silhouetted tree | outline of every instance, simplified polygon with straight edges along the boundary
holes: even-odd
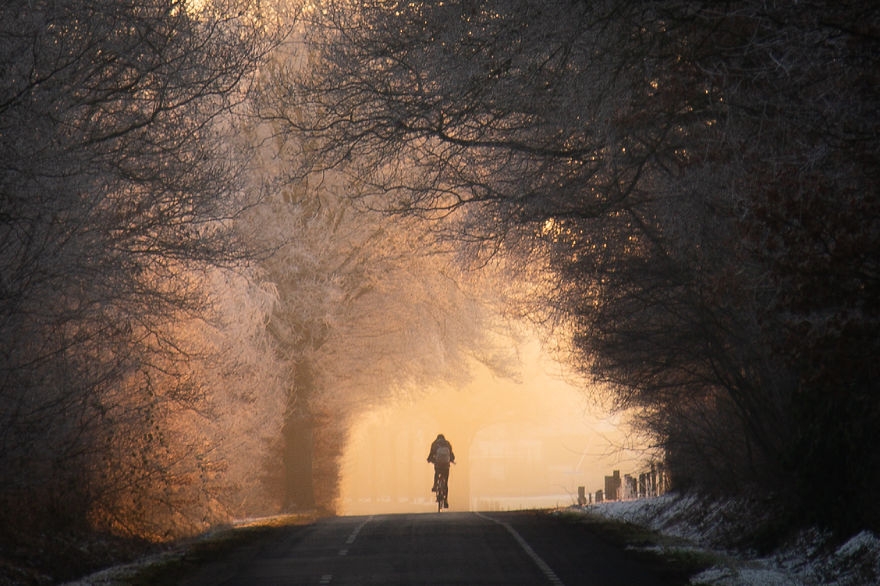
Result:
[[[353,416],[400,393],[418,393],[420,388],[467,381],[470,361],[477,359],[492,366],[503,352],[493,346],[492,333],[501,327],[492,312],[493,303],[450,266],[448,257],[418,233],[419,223],[358,210],[347,196],[347,186],[327,177],[324,184],[305,191],[284,187],[277,197],[252,210],[250,224],[258,241],[277,244],[275,253],[261,264],[279,295],[268,326],[284,373],[287,402],[278,455],[283,464],[281,478],[283,506],[289,510],[312,509],[333,510],[338,492],[338,464],[346,439],[346,427]]]
[[[303,173],[335,167],[349,173],[388,210],[448,220],[459,238],[483,253],[517,253],[522,262],[545,259],[556,279],[547,286],[547,306],[569,330],[580,366],[616,389],[619,405],[637,407],[667,458],[674,483],[709,490],[795,494],[795,514],[846,530],[880,524],[876,506],[862,499],[880,471],[866,430],[877,428],[878,405],[873,360],[877,336],[877,181],[876,92],[878,9],[861,4],[812,2],[784,5],[750,2],[721,7],[705,2],[523,2],[325,3],[308,28],[308,44],[320,57],[281,81],[307,114],[284,121],[313,142]],[[828,500],[839,485],[852,487],[844,516],[810,500],[819,483]],[[843,450],[860,456],[846,463],[832,455]],[[821,484],[815,475],[833,473]]]
[[[211,271],[239,266],[254,253],[231,230],[231,222],[252,195],[242,192],[247,153],[224,139],[255,68],[274,41],[249,2],[219,0],[194,7],[175,1],[72,0],[57,2],[11,0],[0,7],[0,59],[3,81],[0,91],[0,427],[0,498],[4,528],[38,531],[41,523],[67,528],[97,526],[156,538],[201,525],[210,506],[187,509],[181,504],[212,499],[199,492],[200,458],[211,451],[199,436],[182,434],[181,413],[205,412],[205,385],[196,365],[211,346],[187,337],[208,317]]]

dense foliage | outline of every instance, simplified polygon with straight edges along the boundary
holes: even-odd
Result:
[[[880,346],[878,303],[878,70],[880,10],[859,2],[740,2],[735,5],[683,0],[648,2],[513,1],[509,2],[325,2],[309,27],[309,46],[321,52],[305,74],[287,80],[288,92],[310,115],[287,122],[316,141],[310,168],[344,167],[396,212],[449,219],[459,238],[482,252],[509,254],[523,264],[545,261],[554,275],[543,300],[571,337],[576,364],[613,388],[620,407],[636,407],[680,488],[774,496],[796,522],[818,522],[844,531],[880,525],[880,510],[871,491],[880,478],[873,431],[880,423],[876,357]]]
[[[9,0],[0,9],[0,553],[56,550],[50,540],[70,532],[100,530],[157,541],[187,534],[238,515],[331,506],[347,417],[400,389],[466,377],[471,357],[504,368],[489,297],[447,266],[432,237],[449,235],[478,266],[502,259],[512,275],[529,278],[521,311],[567,337],[571,363],[613,391],[618,407],[634,409],[679,488],[772,497],[786,521],[821,524],[843,531],[880,527],[878,451],[880,330],[878,119],[880,9],[864,2],[764,2],[515,0],[442,2],[332,1],[303,5],[296,24],[285,2],[146,0]],[[393,220],[361,213],[370,206],[404,215]]]
[[[346,198],[353,186],[330,175],[311,185],[287,172],[298,165],[305,144],[284,135],[272,113],[293,114],[297,104],[277,100],[272,73],[288,58],[297,59],[294,7],[286,2],[146,0],[7,1],[0,9],[0,456],[0,582],[74,578],[92,565],[110,561],[118,547],[134,553],[145,544],[187,536],[235,518],[289,510],[334,509],[339,465],[349,417],[408,384],[461,380],[474,347],[489,355],[485,341],[492,330],[482,301],[410,225],[363,213]]]
[[[240,469],[229,463],[230,450],[259,449],[261,426],[270,434],[273,408],[236,414],[248,401],[245,389],[263,376],[247,352],[229,353],[238,344],[251,351],[260,344],[247,330],[272,308],[270,296],[231,271],[242,269],[255,250],[237,237],[231,221],[245,204],[243,177],[248,153],[221,137],[245,96],[246,82],[274,41],[244,2],[216,2],[195,14],[177,1],[74,0],[57,2],[11,0],[0,7],[0,406],[0,550],[11,555],[43,549],[55,551],[57,560],[68,559],[62,544],[40,541],[48,536],[100,530],[157,540],[197,530],[217,519],[224,519],[244,500],[261,498],[246,478],[259,472],[259,456]],[[247,294],[251,302],[238,304],[243,326],[226,331],[223,321],[235,297]],[[240,435],[237,446],[222,435],[233,430]]]

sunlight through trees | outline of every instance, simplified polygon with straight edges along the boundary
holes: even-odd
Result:
[[[880,527],[877,398],[880,311],[877,110],[880,10],[868,3],[744,1],[735,8],[692,0],[653,2],[534,0],[471,2],[179,0],[8,0],[0,9],[0,486],[2,542],[52,552],[46,536],[99,531],[157,541],[188,535],[237,517],[289,510],[333,510],[338,494],[339,457],[352,416],[438,383],[464,387],[476,362],[503,376],[516,371],[510,341],[517,319],[530,321],[564,362],[621,409],[631,411],[679,490],[767,497],[783,527],[812,522],[843,532]]]
[[[373,189],[385,210],[446,221],[447,233],[478,253],[505,256],[512,265],[547,261],[554,279],[539,315],[571,334],[574,365],[614,388],[619,406],[639,409],[679,488],[771,496],[789,519],[814,520],[846,531],[879,523],[880,513],[872,493],[880,470],[870,431],[878,424],[874,360],[878,341],[877,260],[876,60],[878,11],[869,7],[821,2],[790,6],[747,1],[734,11],[699,2],[522,2],[326,3],[307,28],[309,47],[321,53],[317,66],[281,82],[309,108],[310,117],[290,124],[316,144],[315,168],[343,167]],[[827,502],[849,502],[830,514]]]

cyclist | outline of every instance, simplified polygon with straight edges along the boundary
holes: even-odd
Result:
[[[434,464],[434,480],[432,492],[436,492],[438,488],[438,482],[441,476],[448,482],[450,464],[455,462],[455,457],[450,442],[445,438],[443,434],[438,434],[437,438],[432,442],[427,461]],[[444,502],[444,508],[448,508],[448,502]]]

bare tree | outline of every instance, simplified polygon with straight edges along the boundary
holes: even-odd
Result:
[[[278,293],[278,301],[268,325],[284,375],[287,398],[284,427],[277,455],[284,465],[279,478],[284,508],[291,510],[311,509],[333,510],[338,489],[338,466],[350,417],[399,393],[414,393],[422,386],[455,385],[467,380],[469,366],[475,358],[491,365],[504,350],[494,347],[491,333],[502,327],[487,299],[451,266],[449,259],[428,238],[419,235],[419,223],[356,209],[348,195],[349,186],[328,176],[324,184],[305,191],[288,188],[250,213],[249,223],[256,239],[278,248],[262,265]]]
[[[818,482],[803,470],[836,469],[847,486],[870,487],[880,467],[863,449],[864,470],[841,464],[823,442],[836,426],[850,426],[862,447],[871,444],[861,432],[877,424],[870,355],[876,339],[876,260],[873,224],[876,208],[876,62],[878,10],[863,6],[817,2],[786,6],[756,2],[723,7],[700,1],[638,2],[526,2],[328,3],[309,28],[309,44],[321,53],[309,70],[286,72],[288,94],[300,100],[308,117],[278,117],[316,143],[312,168],[342,167],[374,190],[383,207],[407,214],[452,219],[459,237],[490,253],[527,252],[525,259],[546,258],[556,278],[546,303],[571,330],[580,365],[616,388],[621,405],[643,408],[645,424],[668,454],[674,480],[711,490],[798,492],[797,507],[836,527],[877,526],[877,514],[854,518],[869,505],[852,506],[848,515],[822,516],[809,497]],[[828,345],[848,350],[828,354]]]
[[[181,340],[181,323],[204,318],[208,291],[202,276],[213,267],[233,267],[251,257],[253,250],[237,239],[229,224],[245,203],[241,178],[247,155],[221,140],[258,63],[273,42],[248,2],[209,2],[194,11],[184,3],[161,0],[134,2],[72,0],[63,2],[6,2],[0,10],[0,62],[4,68],[0,98],[0,434],[2,509],[18,518],[3,520],[11,531],[19,521],[32,531],[40,521],[76,528],[98,521],[118,530],[153,534],[149,501],[167,506],[172,523],[189,524],[175,511],[175,491],[188,483],[174,458],[197,444],[176,444],[167,423],[182,411],[201,409],[204,388],[189,365],[205,348]],[[169,531],[169,523],[157,522],[160,535]]]
[[[477,359],[498,368],[501,351],[491,342],[492,330],[501,326],[488,288],[482,293],[449,263],[449,257],[417,218],[387,217],[358,204],[368,187],[358,178],[330,168],[307,177],[300,174],[305,161],[316,162],[323,157],[317,142],[290,131],[290,124],[303,122],[313,106],[290,92],[288,75],[315,67],[315,52],[303,42],[303,26],[263,69],[255,112],[257,123],[251,131],[262,147],[259,168],[276,195],[251,212],[248,220],[253,240],[276,251],[262,265],[279,292],[279,301],[268,327],[277,343],[278,359],[287,365],[288,402],[285,429],[277,456],[283,460],[282,499],[287,509],[317,508],[332,510],[337,492],[338,460],[344,445],[345,427],[351,416],[398,393],[411,393],[421,385],[456,384],[466,378],[470,361]]]

